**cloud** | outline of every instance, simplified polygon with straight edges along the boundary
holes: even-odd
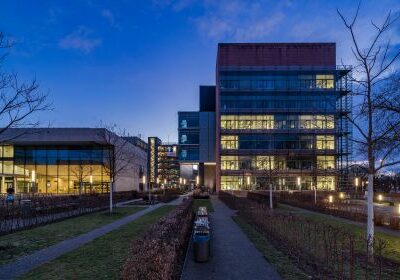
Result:
[[[120,28],[119,24],[116,21],[115,16],[113,12],[110,11],[112,10],[106,9],[102,9],[100,15],[105,18],[108,22],[110,26],[116,28]]]
[[[90,37],[92,31],[88,28],[84,26],[80,26],[78,29],[67,35],[59,41],[59,47],[63,49],[67,49],[76,50],[82,52],[86,54],[90,53],[93,49],[101,44],[102,40],[99,38]]]
[[[278,30],[278,26],[283,20],[285,16],[281,9],[281,4],[272,9],[266,9],[267,5],[266,0],[252,1],[227,0],[213,1],[204,0],[203,5],[203,11],[202,15],[191,19],[195,25],[200,34],[214,40],[249,41],[267,39],[269,35]]]

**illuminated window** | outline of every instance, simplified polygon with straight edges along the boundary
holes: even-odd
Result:
[[[239,169],[239,165],[238,158],[237,156],[221,156],[221,170],[237,170]]]
[[[331,75],[316,75],[316,88],[329,89],[335,88],[334,87],[334,76],[330,74]]]
[[[232,135],[222,135],[221,138],[221,148],[224,149],[238,149],[238,136]]]
[[[316,141],[317,149],[320,150],[331,150],[335,149],[335,139],[333,135],[317,135],[316,137]]]
[[[274,115],[221,115],[221,128],[224,129],[273,129],[274,125]]]
[[[255,161],[256,159],[255,165],[258,170],[269,170],[274,168],[274,157],[272,156],[256,156]]]
[[[332,115],[301,115],[300,118],[300,128],[305,129],[333,129],[334,127],[334,116]]]
[[[320,190],[335,190],[335,177],[333,176],[317,176],[317,189]]]
[[[3,151],[3,157],[13,157],[14,155],[14,147],[9,145],[5,146],[2,147]]]
[[[241,176],[221,176],[221,189],[224,190],[240,190],[242,185],[243,185],[243,177]]]
[[[333,156],[317,156],[317,168],[320,169],[325,169],[323,170],[330,169],[334,169],[335,167],[335,157]]]

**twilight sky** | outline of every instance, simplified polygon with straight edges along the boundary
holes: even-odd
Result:
[[[350,52],[349,37],[335,12],[337,7],[350,17],[355,9],[358,1],[329,1],[217,0],[143,0],[97,1],[70,0],[56,1],[0,0],[0,30],[16,43],[3,68],[16,72],[26,80],[35,77],[40,81],[42,90],[49,90],[54,110],[38,116],[44,125],[50,122],[53,127],[84,127],[97,126],[100,122],[115,123],[129,131],[131,135],[158,136],[164,140],[175,141],[177,132],[177,110],[198,110],[198,85],[203,84],[215,84],[216,43],[224,42],[336,42],[338,65],[342,58],[345,64],[352,64]],[[400,0],[362,1],[359,25],[360,38],[367,41],[371,33],[370,19],[380,23],[390,8],[394,14],[400,12]],[[392,44],[400,45],[400,28],[391,31]]]

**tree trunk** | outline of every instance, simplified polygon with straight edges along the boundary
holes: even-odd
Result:
[[[368,252],[371,258],[373,256],[374,252],[373,246],[374,238],[374,208],[373,201],[374,193],[373,189],[374,183],[374,175],[372,174],[368,174],[368,187],[367,208],[367,232],[368,248]]]
[[[109,203],[109,208],[111,214],[113,211],[113,180],[111,180],[110,184],[110,188]]]

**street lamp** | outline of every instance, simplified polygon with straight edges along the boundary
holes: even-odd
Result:
[[[378,201],[382,201],[383,199],[383,198],[382,194],[379,194],[378,197]]]
[[[36,174],[34,170],[32,170],[31,175],[32,191],[33,193],[35,190],[35,184],[36,178]]]

